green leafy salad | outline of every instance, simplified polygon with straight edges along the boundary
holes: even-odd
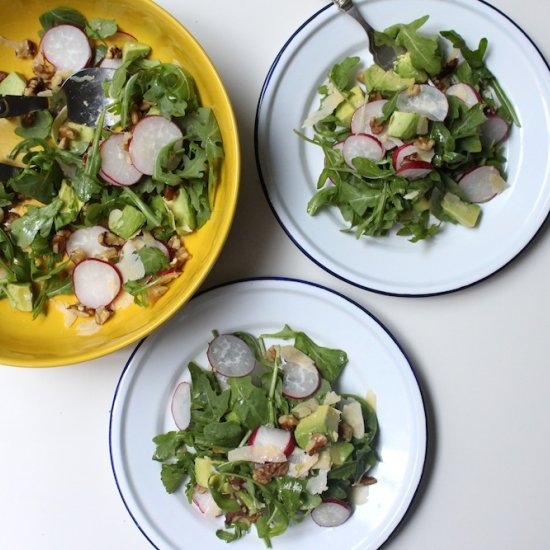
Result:
[[[145,307],[167,292],[169,283],[181,273],[189,256],[182,238],[205,224],[211,216],[223,153],[221,133],[212,108],[202,105],[193,77],[176,62],[168,63],[151,58],[151,47],[121,29],[113,19],[87,19],[75,9],[59,7],[42,14],[39,44],[29,39],[18,43],[0,37],[0,47],[14,47],[17,57],[32,59],[33,77],[28,78],[16,72],[0,73],[0,95],[50,97],[50,108],[17,117],[15,133],[22,138],[8,157],[18,166],[10,178],[0,183],[0,298],[7,299],[14,308],[37,315],[46,313],[49,300],[56,295],[76,295],[76,300],[66,307],[71,323],[79,317],[89,317],[101,326],[116,309],[132,301]],[[67,78],[85,68],[102,67],[111,76],[103,83],[103,92],[108,101],[92,128],[70,120],[61,89]]]
[[[320,107],[307,118],[303,127],[313,129],[312,134],[300,136],[323,149],[325,163],[317,182],[317,190],[307,205],[308,214],[314,215],[323,208],[336,207],[354,235],[377,237],[394,231],[414,242],[432,237],[446,221],[472,228],[479,224],[482,205],[506,189],[503,146],[512,125],[520,125],[514,109],[498,81],[484,63],[489,43],[484,37],[473,51],[456,31],[443,31],[436,35],[422,34],[421,27],[429,20],[426,16],[407,24],[397,24],[375,34],[377,42],[395,48],[398,53],[392,69],[386,70],[375,64],[365,67],[359,57],[348,57],[332,67],[328,75],[328,81],[319,87]]]
[[[255,527],[258,536],[271,548],[271,538],[282,534],[293,524],[300,523],[310,516],[321,527],[335,527],[345,522],[352,514],[353,494],[359,487],[376,483],[376,479],[368,473],[378,460],[376,452],[377,416],[369,399],[336,391],[335,385],[348,360],[347,352],[318,345],[305,332],[296,331],[286,325],[280,332],[255,336],[249,333],[215,334],[207,349],[209,368],[202,368],[194,362],[189,363],[190,382],[180,382],[174,390],[171,402],[171,413],[178,429],[153,438],[156,448],[153,459],[162,463],[161,479],[168,494],[183,490],[189,502],[207,517],[224,516],[224,524],[216,532],[217,537],[227,542],[237,540]]]

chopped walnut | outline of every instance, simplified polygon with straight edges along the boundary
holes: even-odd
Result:
[[[69,255],[72,261],[76,264],[86,258],[86,253],[81,249],[76,248],[73,252],[72,251]]]
[[[108,249],[104,251],[100,254],[99,253],[98,258],[108,262],[112,261],[110,260],[117,261],[118,259],[118,252],[116,248],[108,248]]]
[[[60,137],[62,138],[66,138],[69,140],[73,140],[79,137],[77,131],[67,125],[63,125],[59,128],[58,132]]]
[[[341,439],[347,442],[351,441],[353,434],[353,429],[350,425],[345,422],[341,421],[339,425],[339,435]]]
[[[275,463],[257,464],[254,469],[253,474],[253,480],[261,484],[267,484],[271,481],[273,477],[278,477],[286,475],[288,472],[289,466],[289,462],[278,462],[280,463]]]
[[[305,450],[310,456],[316,453],[325,447],[328,443],[328,439],[325,435],[318,433],[313,433],[310,438],[309,442],[306,446]]]
[[[22,126],[27,127],[32,126],[35,120],[35,112],[30,112],[28,113],[24,113],[21,117],[21,122]]]
[[[248,511],[239,511],[235,512],[227,512],[225,516],[225,525],[227,526],[237,522],[243,522],[247,524],[255,523],[261,516],[263,512],[258,512],[249,515]]]
[[[52,250],[55,254],[64,254],[66,250],[66,245],[67,241],[71,234],[70,230],[62,229],[57,232],[53,237],[51,242]]]
[[[172,201],[175,198],[176,194],[175,188],[171,186],[167,186],[164,192],[164,199],[168,201]]]
[[[43,80],[50,80],[54,75],[56,71],[55,67],[47,62],[41,51],[36,56],[33,61],[32,66],[33,73],[39,78]]]
[[[115,47],[114,45],[109,47],[105,55],[105,59],[122,59],[122,50],[116,46]]]
[[[146,111],[147,111],[151,108],[153,104],[151,102],[144,100],[143,100],[138,107],[139,110],[143,112]]]
[[[443,67],[439,74],[437,75],[438,79],[441,79],[453,73],[455,70],[458,64],[458,58],[454,57],[454,58],[448,60],[447,62]]]
[[[375,477],[369,476],[364,476],[364,477],[360,479],[356,485],[363,486],[369,486],[377,483],[377,479]]]
[[[152,304],[159,300],[168,290],[168,287],[163,285],[157,284],[147,289],[147,295],[148,301]]]
[[[278,423],[279,427],[287,431],[292,431],[297,425],[299,421],[298,420],[295,416],[291,415],[283,415],[278,418]]]
[[[101,245],[108,246],[123,247],[125,240],[110,231],[107,230],[99,235],[98,240]]]
[[[133,125],[137,124],[141,118],[141,113],[138,108],[138,107],[134,105],[131,109],[130,112],[130,118]]]
[[[34,77],[29,80],[25,89],[23,93],[24,96],[34,96],[45,89],[45,84],[41,78]]]
[[[242,489],[246,482],[244,479],[235,477],[231,477],[230,479],[229,477],[229,483],[232,489],[235,491]]]
[[[183,244],[174,251],[173,257],[170,263],[171,267],[175,267],[178,268],[182,267],[191,256]]]
[[[379,118],[373,117],[369,120],[369,125],[373,134],[377,135],[383,132],[385,125]]]
[[[96,322],[98,325],[102,325],[108,320],[111,315],[111,312],[103,306],[99,306],[95,311],[94,318]]]
[[[174,250],[180,248],[182,244],[181,241],[180,237],[176,235],[173,235],[169,240],[167,244],[169,248]]]
[[[383,99],[382,95],[377,91],[371,91],[368,96],[368,98],[369,102],[373,101],[377,101]]]
[[[91,317],[92,313],[86,308],[81,304],[74,304],[69,306],[68,305],[68,309],[74,312],[76,316],[84,318],[88,318]]]
[[[17,41],[10,40],[0,36],[0,43],[1,43],[13,49],[14,49],[16,57],[25,59],[29,59],[34,57],[37,51],[37,47],[35,43],[28,39]]]
[[[420,87],[419,84],[413,84],[413,85],[408,88],[407,88],[406,92],[405,92],[407,96],[415,96],[419,95],[420,91]]]
[[[417,138],[414,142],[414,144],[419,150],[426,151],[433,149],[435,142],[434,140],[426,137],[421,136]]]

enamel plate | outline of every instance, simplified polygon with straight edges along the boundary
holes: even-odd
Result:
[[[302,25],[284,46],[272,65],[261,93],[256,120],[256,155],[261,178],[269,202],[282,227],[298,247],[316,263],[337,277],[362,288],[392,295],[413,296],[432,295],[458,290],[485,279],[509,263],[530,243],[547,218],[550,206],[550,74],[546,63],[537,48],[516,24],[496,9],[478,0],[374,0],[357,4],[375,28],[383,29],[395,23],[409,22],[429,13],[430,19],[421,31],[431,35],[443,30],[455,29],[473,49],[484,36],[490,41],[486,64],[499,80],[514,105],[521,122],[521,128],[514,127],[506,144],[508,188],[499,196],[482,206],[482,219],[475,230],[447,223],[431,242],[410,243],[406,237],[355,238],[354,234],[341,231],[347,227],[336,208],[325,209],[312,218],[306,212],[307,203],[315,192],[316,182],[324,165],[321,148],[307,142],[296,134],[309,113],[318,109],[317,87],[324,83],[331,67],[347,56],[358,55],[368,65],[373,61],[366,47],[366,36],[359,24],[332,5],[327,6]]]
[[[187,364],[193,359],[206,368],[205,350],[215,328],[221,333],[241,330],[256,334],[279,331],[286,323],[296,330],[302,330],[321,345],[340,348],[348,352],[349,360],[336,389],[364,395],[371,391],[375,396],[380,429],[377,447],[381,462],[371,472],[379,481],[368,488],[365,503],[357,505],[351,519],[338,528],[321,528],[308,518],[299,525],[293,525],[281,536],[273,539],[277,550],[335,548],[376,549],[391,535],[409,508],[421,479],[426,451],[426,419],[420,388],[409,361],[392,335],[365,309],[341,295],[315,284],[287,279],[254,279],[224,285],[198,295],[173,319],[139,344],[125,368],[117,388],[111,413],[110,440],[111,461],[116,482],[125,505],[140,530],[155,547],[162,549],[192,548],[199,541],[209,549],[228,549],[227,544],[216,537],[215,531],[223,526],[223,518],[207,519],[193,506],[189,505],[182,489],[171,495],[166,493],[160,479],[160,463],[151,460],[155,447],[151,439],[157,434],[176,429],[169,410],[171,395],[179,381],[188,379]],[[256,549],[263,545],[253,530],[234,545],[237,549]]]

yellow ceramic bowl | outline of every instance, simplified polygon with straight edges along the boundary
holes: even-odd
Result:
[[[101,17],[116,20],[121,29],[133,35],[140,41],[152,46],[152,58],[170,62],[176,60],[195,77],[202,104],[212,107],[220,125],[225,149],[225,155],[212,218],[199,231],[185,239],[185,243],[192,255],[180,277],[171,283],[170,290],[155,305],[145,308],[133,305],[118,311],[95,335],[81,336],[75,327],[65,327],[63,314],[54,306],[49,306],[47,315],[32,320],[31,315],[16,311],[10,307],[6,300],[0,300],[0,363],[18,366],[39,367],[69,364],[89,360],[110,353],[136,341],[149,333],[173,315],[195,292],[213,266],[223,246],[233,218],[237,200],[240,170],[240,155],[237,129],[231,105],[219,76],[203,49],[184,27],[169,14],[150,0],[73,0],[62,2],[55,0],[12,0],[5,7],[0,23],[0,35],[18,40],[26,38],[36,40],[40,26],[38,18],[43,12],[59,5],[69,6],[80,11],[88,18]],[[31,76],[30,62],[16,59],[13,51],[0,46],[0,71],[16,71]],[[4,159],[18,138],[14,137],[12,122],[0,119],[0,161]]]

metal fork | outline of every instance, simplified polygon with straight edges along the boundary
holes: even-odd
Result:
[[[385,45],[376,45],[374,36],[376,31],[363,17],[352,0],[332,0],[338,9],[346,13],[355,19],[363,28],[367,34],[368,38],[368,44],[369,50],[373,56],[374,62],[385,70],[389,70],[393,67],[393,63],[398,54],[395,48]]]

